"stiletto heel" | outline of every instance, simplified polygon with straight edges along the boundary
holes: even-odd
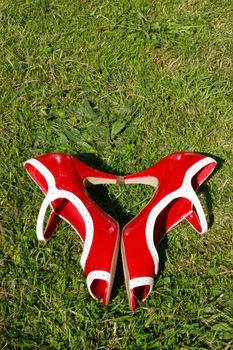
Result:
[[[91,168],[75,158],[65,154],[46,154],[24,162],[24,166],[31,177],[44,193],[45,197],[38,215],[36,231],[39,240],[48,240],[56,230],[63,218],[70,224],[81,238],[84,244],[80,262],[83,269],[86,275],[88,289],[93,298],[97,299],[101,299],[105,306],[109,300],[115,273],[119,243],[119,228],[118,223],[95,204],[84,187],[91,184],[108,184],[117,182],[117,176],[105,173]],[[49,218],[48,223],[44,232],[43,227],[44,219],[48,206],[51,206],[52,212]]]
[[[153,166],[136,174],[124,176],[124,180],[125,184],[139,183],[153,185],[156,189],[154,195],[148,204],[142,209],[140,213],[123,228],[121,244],[122,257],[127,290],[130,307],[133,311],[137,306],[138,301],[144,301],[152,290],[154,278],[158,271],[159,263],[159,257],[156,248],[161,240],[168,231],[182,220],[185,219],[192,225],[197,232],[204,233],[207,229],[207,225],[206,218],[196,193],[197,189],[202,183],[213,171],[217,163],[214,159],[195,153],[181,152],[172,154],[164,158]]]

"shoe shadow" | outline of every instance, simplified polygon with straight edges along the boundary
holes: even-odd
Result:
[[[134,216],[126,213],[120,204],[116,197],[110,197],[109,192],[107,187],[113,185],[94,185],[96,186],[91,186],[87,188],[87,190],[93,200],[107,213],[111,216],[118,221],[121,231],[127,222],[129,222]],[[115,168],[111,168],[107,165],[99,158],[93,154],[85,153],[81,153],[74,156],[81,161],[95,169],[108,173],[113,174],[121,175]]]
[[[165,235],[160,243],[157,248],[158,253],[159,257],[159,270],[157,275],[155,278],[155,285],[157,281],[161,274],[163,274],[163,273],[165,269],[167,259],[167,255],[166,252],[168,248],[168,238],[166,233]]]
[[[201,186],[200,191],[197,192],[203,193],[203,194],[205,198],[207,214],[208,228],[211,228],[214,222],[213,203],[210,190],[208,183],[209,180],[214,176],[217,171],[223,167],[225,160],[215,155],[208,153],[201,153],[204,155],[212,158],[216,160],[217,162],[217,164],[214,170],[209,176],[206,180]]]
[[[207,214],[208,228],[211,228],[214,222],[213,206],[212,202],[212,198],[210,192],[210,190],[208,184],[203,184],[201,190],[199,192],[203,193],[203,194],[205,198]]]

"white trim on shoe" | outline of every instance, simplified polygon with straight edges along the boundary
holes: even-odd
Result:
[[[134,278],[130,280],[129,281],[129,288],[131,291],[135,288],[137,287],[149,285],[150,287],[149,291],[144,299],[141,300],[144,301],[150,293],[152,289],[154,283],[154,279],[150,277],[137,277],[139,278]]]
[[[89,273],[86,279],[86,283],[87,283],[88,290],[92,297],[97,300],[98,298],[95,297],[91,290],[91,286],[92,282],[96,279],[100,279],[105,281],[109,283],[108,284],[110,283],[110,273],[107,272],[102,270],[94,270]]]

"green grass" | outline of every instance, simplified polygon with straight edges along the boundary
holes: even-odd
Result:
[[[207,1],[166,0],[162,1],[84,1],[59,0],[55,1],[38,0],[16,1],[2,0],[0,6],[0,109],[1,123],[0,146],[1,165],[0,306],[0,349],[180,349],[222,349],[229,350],[233,348],[232,237],[232,142],[233,116],[232,29],[233,7],[231,0]],[[64,152],[82,156],[97,168],[120,174],[130,173],[146,168],[173,151],[191,151],[209,153],[218,160],[220,165],[214,175],[203,186],[199,195],[210,220],[215,218],[207,234],[200,238],[186,223],[181,223],[171,231],[160,247],[162,265],[151,295],[134,313],[129,311],[121,264],[118,268],[111,303],[105,308],[91,298],[87,291],[84,275],[79,264],[81,244],[70,227],[63,222],[54,238],[45,245],[37,242],[35,231],[36,218],[43,196],[27,175],[22,164],[31,157],[48,152]],[[136,186],[129,187],[111,186],[92,191],[93,195],[122,225],[135,215],[152,195],[151,188]]]

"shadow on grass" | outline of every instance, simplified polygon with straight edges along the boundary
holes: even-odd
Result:
[[[213,205],[213,203],[210,191],[208,184],[208,182],[215,174],[218,170],[222,168],[225,161],[221,158],[215,155],[208,153],[201,153],[204,155],[212,158],[216,160],[217,162],[217,164],[214,170],[206,180],[205,183],[202,184],[200,190],[204,195],[206,203],[207,211],[208,228],[211,228],[214,222]]]
[[[95,154],[91,153],[78,153],[73,155],[75,157],[86,164],[87,165],[97,170],[98,170],[112,174],[121,175],[126,175],[124,174],[119,173],[117,169],[111,167],[105,163],[104,163],[102,159],[96,156]]]

